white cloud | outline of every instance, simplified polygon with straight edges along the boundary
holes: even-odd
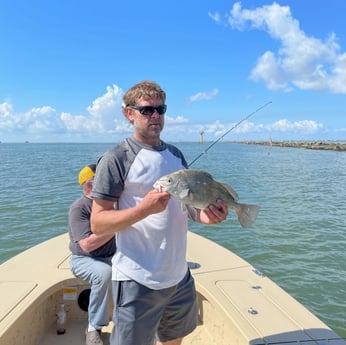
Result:
[[[268,50],[258,57],[257,63],[250,73],[250,79],[264,83],[268,89],[288,92],[295,88],[304,90],[323,91],[342,94],[346,94],[346,53],[342,53],[335,34],[333,33],[323,40],[308,36],[300,27],[300,22],[293,17],[289,6],[282,6],[274,2],[270,5],[266,5],[252,10],[242,8],[241,2],[236,2],[230,12],[225,15],[226,23],[234,29],[241,31],[248,29],[253,29],[265,31],[271,37],[280,43],[279,49],[275,52]],[[217,13],[209,16],[219,24],[221,15]]]
[[[87,107],[88,115],[74,115],[67,113],[61,113],[61,119],[69,131],[81,131],[85,130],[100,133],[111,133],[116,131],[120,128],[124,128],[123,122],[127,122],[123,117],[121,111],[121,107],[123,92],[115,83],[113,86],[107,86],[107,92],[102,96],[93,101],[92,105]]]
[[[196,126],[194,128],[193,133],[198,134],[202,129],[205,134],[210,134],[214,139],[222,136],[229,131],[230,136],[233,134],[249,134],[258,133],[265,134],[277,132],[277,133],[298,134],[311,134],[316,133],[322,129],[323,129],[323,124],[317,122],[312,120],[292,121],[294,122],[289,121],[286,119],[282,119],[270,124],[256,124],[250,121],[244,121],[238,126],[234,123],[222,123],[219,121],[215,121],[214,123]]]
[[[208,15],[211,18],[216,22],[220,23],[222,20],[222,19],[219,13],[213,13],[209,12]]]
[[[189,103],[197,102],[205,100],[210,100],[214,98],[219,92],[218,89],[213,89],[212,91],[204,92],[198,92],[198,93],[194,95],[189,97],[188,100]]]
[[[7,102],[0,104],[0,130],[9,131],[17,131],[33,133],[38,131],[43,132],[51,132],[56,131],[62,128],[62,124],[57,113],[55,109],[49,106],[38,107],[22,113],[15,113],[15,112],[11,103]]]
[[[297,121],[291,122],[286,119],[282,119],[272,124],[267,126],[267,129],[271,131],[288,132],[314,133],[323,128],[323,124],[310,120]]]
[[[0,114],[3,118],[4,117],[10,116],[13,111],[13,109],[12,104],[8,102],[3,102],[5,103],[0,104]]]
[[[102,121],[103,125],[106,129],[114,129],[114,120],[115,114],[119,114],[121,108],[123,93],[122,89],[117,86],[114,83],[112,87],[108,86],[106,94],[98,98],[94,101],[92,105],[87,108],[88,112],[96,119]]]
[[[177,124],[173,124],[165,127],[162,138],[167,141],[177,142],[182,141],[199,141],[200,133],[203,131],[205,141],[213,142],[221,138],[226,141],[249,140],[250,138],[256,140],[268,140],[269,137],[278,138],[275,140],[295,140],[298,138],[310,140],[312,138],[317,139],[321,139],[321,134],[323,129],[323,125],[311,120],[296,121],[292,122],[285,119],[281,119],[273,123],[264,124],[262,123],[256,123],[249,121],[245,121],[234,129],[235,123],[223,123],[219,121],[215,121],[212,123],[203,124],[199,123],[192,123],[187,125]]]
[[[182,116],[178,116],[174,118],[167,115],[165,115],[165,124],[169,124],[167,125],[174,124],[179,124],[188,123],[189,121],[188,119]]]
[[[223,124],[218,120],[213,123],[207,124],[203,126],[203,129],[204,133],[208,133],[212,134],[216,136],[220,136],[221,135],[227,131],[227,124]]]
[[[27,140],[39,142],[64,141],[81,141],[98,142],[119,140],[132,134],[133,130],[132,125],[126,120],[121,112],[122,90],[114,84],[112,87],[108,87],[104,95],[95,99],[88,108],[86,115],[75,115],[65,112],[58,113],[54,108],[47,106],[38,107],[22,113],[16,113],[13,106],[9,101],[0,104],[0,132],[2,142],[5,134],[6,141],[20,141]],[[185,140],[190,141],[197,141],[202,130],[205,140],[215,140],[227,133],[224,140],[234,140],[237,135],[245,137],[253,135],[261,135],[268,136],[274,133],[289,135],[302,135],[318,133],[323,129],[323,125],[312,120],[306,120],[290,122],[285,118],[269,124],[258,124],[248,121],[244,121],[238,125],[234,123],[224,123],[218,120],[209,123],[193,122],[181,115],[175,116],[165,116],[166,123],[163,135],[164,140],[171,141]]]
[[[122,134],[132,132],[132,128],[121,112],[121,105],[123,92],[117,85],[108,86],[104,95],[94,100],[91,105],[87,107],[85,115],[76,115],[66,112],[59,113],[53,108],[49,106],[37,107],[25,112],[17,113],[10,102],[0,103],[0,133],[6,134],[6,136],[21,141],[24,134],[29,138],[33,138],[38,141],[47,140],[46,134],[51,133],[47,141],[58,139],[66,134],[70,141],[77,133],[80,138],[98,136],[99,139],[101,134]]]
[[[9,130],[13,128],[14,126],[12,125],[14,125],[12,117],[13,112],[13,108],[12,104],[8,102],[3,102],[5,103],[0,104],[0,131],[1,129],[5,130]]]

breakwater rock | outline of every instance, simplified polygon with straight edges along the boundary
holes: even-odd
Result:
[[[346,151],[346,143],[335,142],[323,141],[315,141],[311,142],[305,141],[245,141],[241,143],[243,143],[247,144],[262,145],[271,146],[288,147],[301,148],[319,150]]]

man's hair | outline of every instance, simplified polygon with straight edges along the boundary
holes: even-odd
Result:
[[[123,107],[137,105],[137,101],[141,98],[145,100],[155,99],[160,100],[165,104],[166,98],[166,94],[164,90],[162,90],[160,86],[156,83],[152,81],[146,81],[142,81],[138,83],[132,87],[124,94],[123,99]]]

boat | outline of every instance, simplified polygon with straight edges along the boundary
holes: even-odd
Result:
[[[295,344],[346,345],[346,341],[339,336],[310,311],[270,279],[237,255],[217,244],[193,232],[189,232],[187,260],[196,283],[199,309],[199,323],[197,329],[183,340],[183,345],[259,345],[280,344],[291,345]],[[41,243],[19,254],[0,265],[0,345],[85,345],[85,330],[87,323],[87,309],[89,284],[70,273],[69,264],[68,234],[66,233]],[[64,334],[58,335],[56,330],[57,312],[61,304],[64,304],[67,317],[66,330]],[[103,330],[104,343],[107,344],[113,326],[111,321]]]

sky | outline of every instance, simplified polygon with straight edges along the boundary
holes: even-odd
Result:
[[[346,140],[346,28],[344,21],[346,1],[299,0],[273,1],[180,0],[126,1],[107,0],[91,1],[61,0],[57,1],[37,0],[0,0],[0,142],[117,142],[132,135],[133,129],[121,112],[122,95],[132,86],[141,80],[154,80],[167,92],[167,110],[162,139],[169,142],[186,141],[198,141],[201,131],[205,140],[214,141],[224,135],[223,140],[232,141],[265,140]]]

